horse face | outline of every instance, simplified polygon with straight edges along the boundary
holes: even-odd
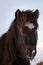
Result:
[[[22,11],[22,12],[18,10],[18,12],[16,12],[16,16],[18,23],[17,21],[17,26],[15,36],[15,40],[16,46],[15,44],[16,50],[16,55],[23,60],[25,60],[27,62],[32,59],[33,59],[36,54],[36,50],[37,40],[37,29],[38,25],[37,21],[39,13],[39,11],[37,9],[35,12],[29,11]]]

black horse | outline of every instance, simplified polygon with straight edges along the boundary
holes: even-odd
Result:
[[[39,16],[39,10],[35,10],[34,12],[30,10],[22,11],[21,11],[18,9],[15,13],[15,18],[12,23],[8,31],[4,34],[2,36],[0,39],[0,65],[30,65],[30,60],[31,60],[35,57],[36,53],[37,37],[38,37],[37,32],[38,24],[37,20]]]

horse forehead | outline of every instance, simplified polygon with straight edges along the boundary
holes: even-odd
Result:
[[[30,29],[34,29],[35,27],[36,26],[32,23],[29,22],[24,25],[26,26]]]

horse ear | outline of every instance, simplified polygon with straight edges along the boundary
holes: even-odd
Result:
[[[39,16],[39,10],[37,8],[34,12],[34,16],[36,19],[37,20]]]
[[[21,12],[18,8],[17,11],[15,13],[16,18],[20,17]]]

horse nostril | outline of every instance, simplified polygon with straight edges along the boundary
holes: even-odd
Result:
[[[28,56],[30,53],[30,51],[28,50],[26,52]]]

